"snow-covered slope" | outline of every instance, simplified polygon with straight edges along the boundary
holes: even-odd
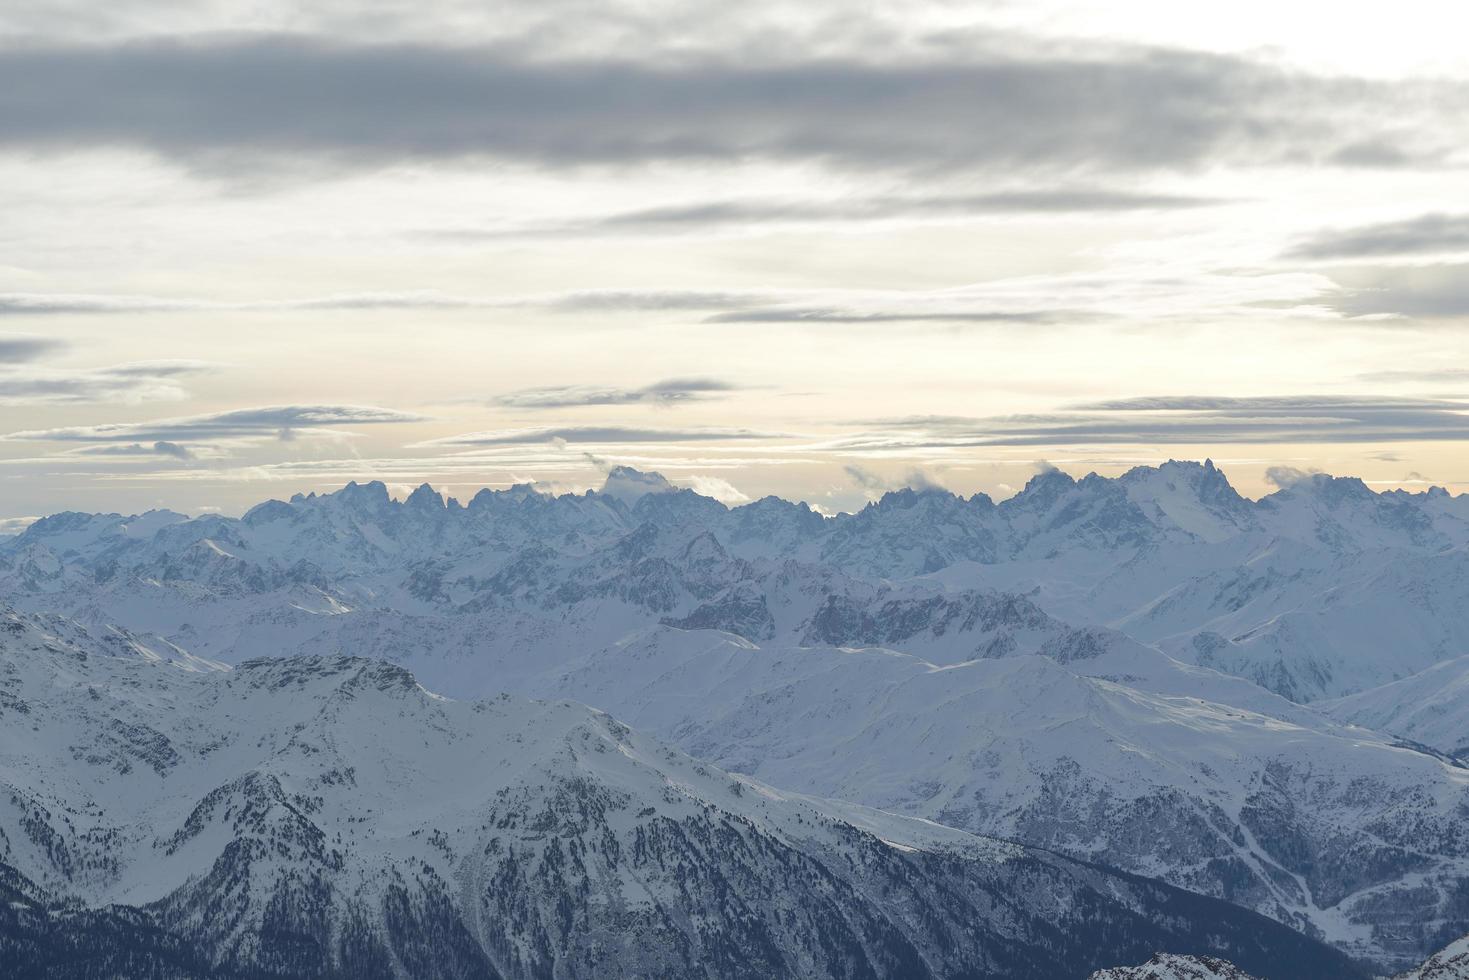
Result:
[[[1469,874],[1469,771],[1384,736],[1345,727],[1231,676],[1184,664],[1110,634],[1051,656],[1017,656],[942,667],[889,649],[765,648],[735,637],[659,628],[567,664],[543,681],[545,693],[598,702],[640,729],[665,736],[695,755],[784,787],[922,816],[948,825],[1047,847],[1224,897],[1325,936],[1353,953],[1389,965],[1416,961],[1448,935],[1469,929],[1469,911],[1459,897]]]
[[[1320,710],[1342,722],[1393,734],[1451,755],[1469,758],[1469,656],[1442,662],[1408,678],[1345,698],[1316,705]]]
[[[1296,700],[1308,701],[1351,693],[1404,678],[1469,649],[1469,551],[1461,547],[1426,555],[1396,552],[1362,552],[1343,556],[1279,541],[1240,562],[1215,569],[1185,581],[1151,604],[1116,620],[1114,625],[1179,657],[1242,675]]]
[[[7,894],[0,944],[9,970],[47,964],[50,976],[95,976],[98,961],[125,975],[164,975],[159,959],[186,975],[302,977],[827,977],[1069,977],[1161,946],[1279,965],[1279,976],[1353,975],[1340,954],[1224,903],[927,822],[778,791],[696,761],[579,704],[520,700],[450,701],[428,692],[398,666],[347,657],[253,660],[228,671],[192,671],[124,649],[105,649],[9,614],[0,637],[0,876]],[[55,961],[57,947],[86,954]]]

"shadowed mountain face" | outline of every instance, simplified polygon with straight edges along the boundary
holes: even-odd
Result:
[[[635,470],[614,472],[603,490],[551,497],[527,487],[481,492],[464,505],[423,486],[400,502],[379,482],[258,505],[241,518],[59,514],[0,544],[0,589],[19,611],[60,615],[40,627],[111,651],[205,673],[265,656],[378,658],[409,669],[429,688],[460,699],[500,693],[577,698],[716,765],[792,791],[835,797],[1120,868],[1258,911],[1385,969],[1404,969],[1469,928],[1469,778],[1454,724],[1454,659],[1469,651],[1469,497],[1373,492],[1359,480],[1312,476],[1258,502],[1240,497],[1214,465],[1172,462],[1110,479],[1045,472],[1003,503],[930,489],[893,491],[858,513],[831,518],[774,497],[733,508]],[[121,758],[136,772],[169,766],[166,752],[145,765],[119,747],[82,754]],[[107,745],[151,745],[146,730],[126,737],[109,728]]]
[[[582,705],[512,698],[451,702],[424,690],[407,671],[381,662],[343,657],[254,660],[229,671],[186,671],[137,651],[89,644],[85,633],[10,615],[0,633],[0,776],[3,780],[0,945],[10,975],[192,977],[606,977],[610,976],[809,977],[1084,977],[1094,968],[1162,946],[1276,966],[1276,976],[1358,975],[1343,956],[1290,930],[1225,903],[1043,852],[865,808],[785,793],[702,764]]]

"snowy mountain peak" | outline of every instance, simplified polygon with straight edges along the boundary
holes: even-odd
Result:
[[[432,488],[426,481],[416,488],[404,501],[405,508],[424,512],[436,512],[446,509],[446,502],[442,494]]]
[[[274,521],[294,517],[296,506],[307,504],[307,498],[298,494],[293,496],[290,503],[274,499],[265,501],[249,509],[241,518],[244,524],[254,527],[270,523]]]
[[[520,499],[535,496],[542,496],[544,495],[538,488],[537,484],[529,482],[513,484],[502,492],[511,498]],[[488,491],[481,490],[480,493],[484,493]]]
[[[167,509],[155,509],[126,519],[119,525],[118,532],[128,537],[139,538],[150,537],[163,527],[189,520],[189,516]]]
[[[678,489],[660,474],[653,472],[644,472],[625,465],[619,465],[611,468],[608,472],[599,493],[630,506],[646,494],[672,492]]]
[[[1050,500],[1074,486],[1077,481],[1063,470],[1053,466],[1045,466],[1029,479],[1020,492],[1012,500],[1024,498],[1029,502]]]
[[[922,486],[906,486],[884,492],[880,499],[869,506],[881,509],[907,509],[925,501],[942,501],[946,503],[961,499],[949,491],[936,485],[924,485]]]
[[[1340,477],[1322,473],[1312,473],[1282,489],[1279,493],[1313,494],[1332,506],[1338,506],[1345,503],[1371,501],[1377,496],[1360,477]]]
[[[54,536],[65,532],[81,530],[100,521],[121,521],[122,515],[115,513],[99,513],[95,514],[75,511],[62,511],[36,520],[27,527],[22,536],[34,539]]]
[[[1159,478],[1165,481],[1174,482],[1191,487],[1201,494],[1216,495],[1246,501],[1234,489],[1223,472],[1214,465],[1211,458],[1200,463],[1196,461],[1170,459],[1157,466],[1135,466],[1116,479],[1123,483],[1147,483]]]
[[[1257,526],[1252,503],[1237,492],[1222,472],[1208,460],[1203,463],[1170,459],[1157,467],[1139,466],[1127,471],[1116,481],[1150,521],[1164,530],[1178,529],[1206,542],[1216,543]]]
[[[391,497],[385,483],[379,480],[375,480],[360,484],[352,480],[340,490],[317,498],[318,501],[328,501],[338,503],[361,510],[384,510],[392,504]]]

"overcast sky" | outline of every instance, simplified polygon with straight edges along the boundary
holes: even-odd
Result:
[[[626,462],[734,503],[773,492],[833,511],[855,509],[886,488],[921,482],[1006,497],[1047,461],[1075,474],[1211,455],[1244,493],[1266,494],[1279,467],[1360,475],[1379,487],[1469,489],[1469,15],[1441,0],[1359,4],[1241,0],[1225,5],[1049,0],[752,3],[550,0],[531,2],[9,0],[0,12],[0,530],[60,509],[239,511],[260,499],[377,477],[400,489],[428,481],[454,495],[531,480],[559,490],[599,484],[605,467]]]

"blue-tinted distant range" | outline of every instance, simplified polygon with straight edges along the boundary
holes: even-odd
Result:
[[[0,21],[0,973],[28,980],[571,980],[698,977],[704,980],[1268,980],[1469,978],[1469,87],[1469,14],[1440,0],[1371,4],[1037,0],[416,0],[7,1]]]

